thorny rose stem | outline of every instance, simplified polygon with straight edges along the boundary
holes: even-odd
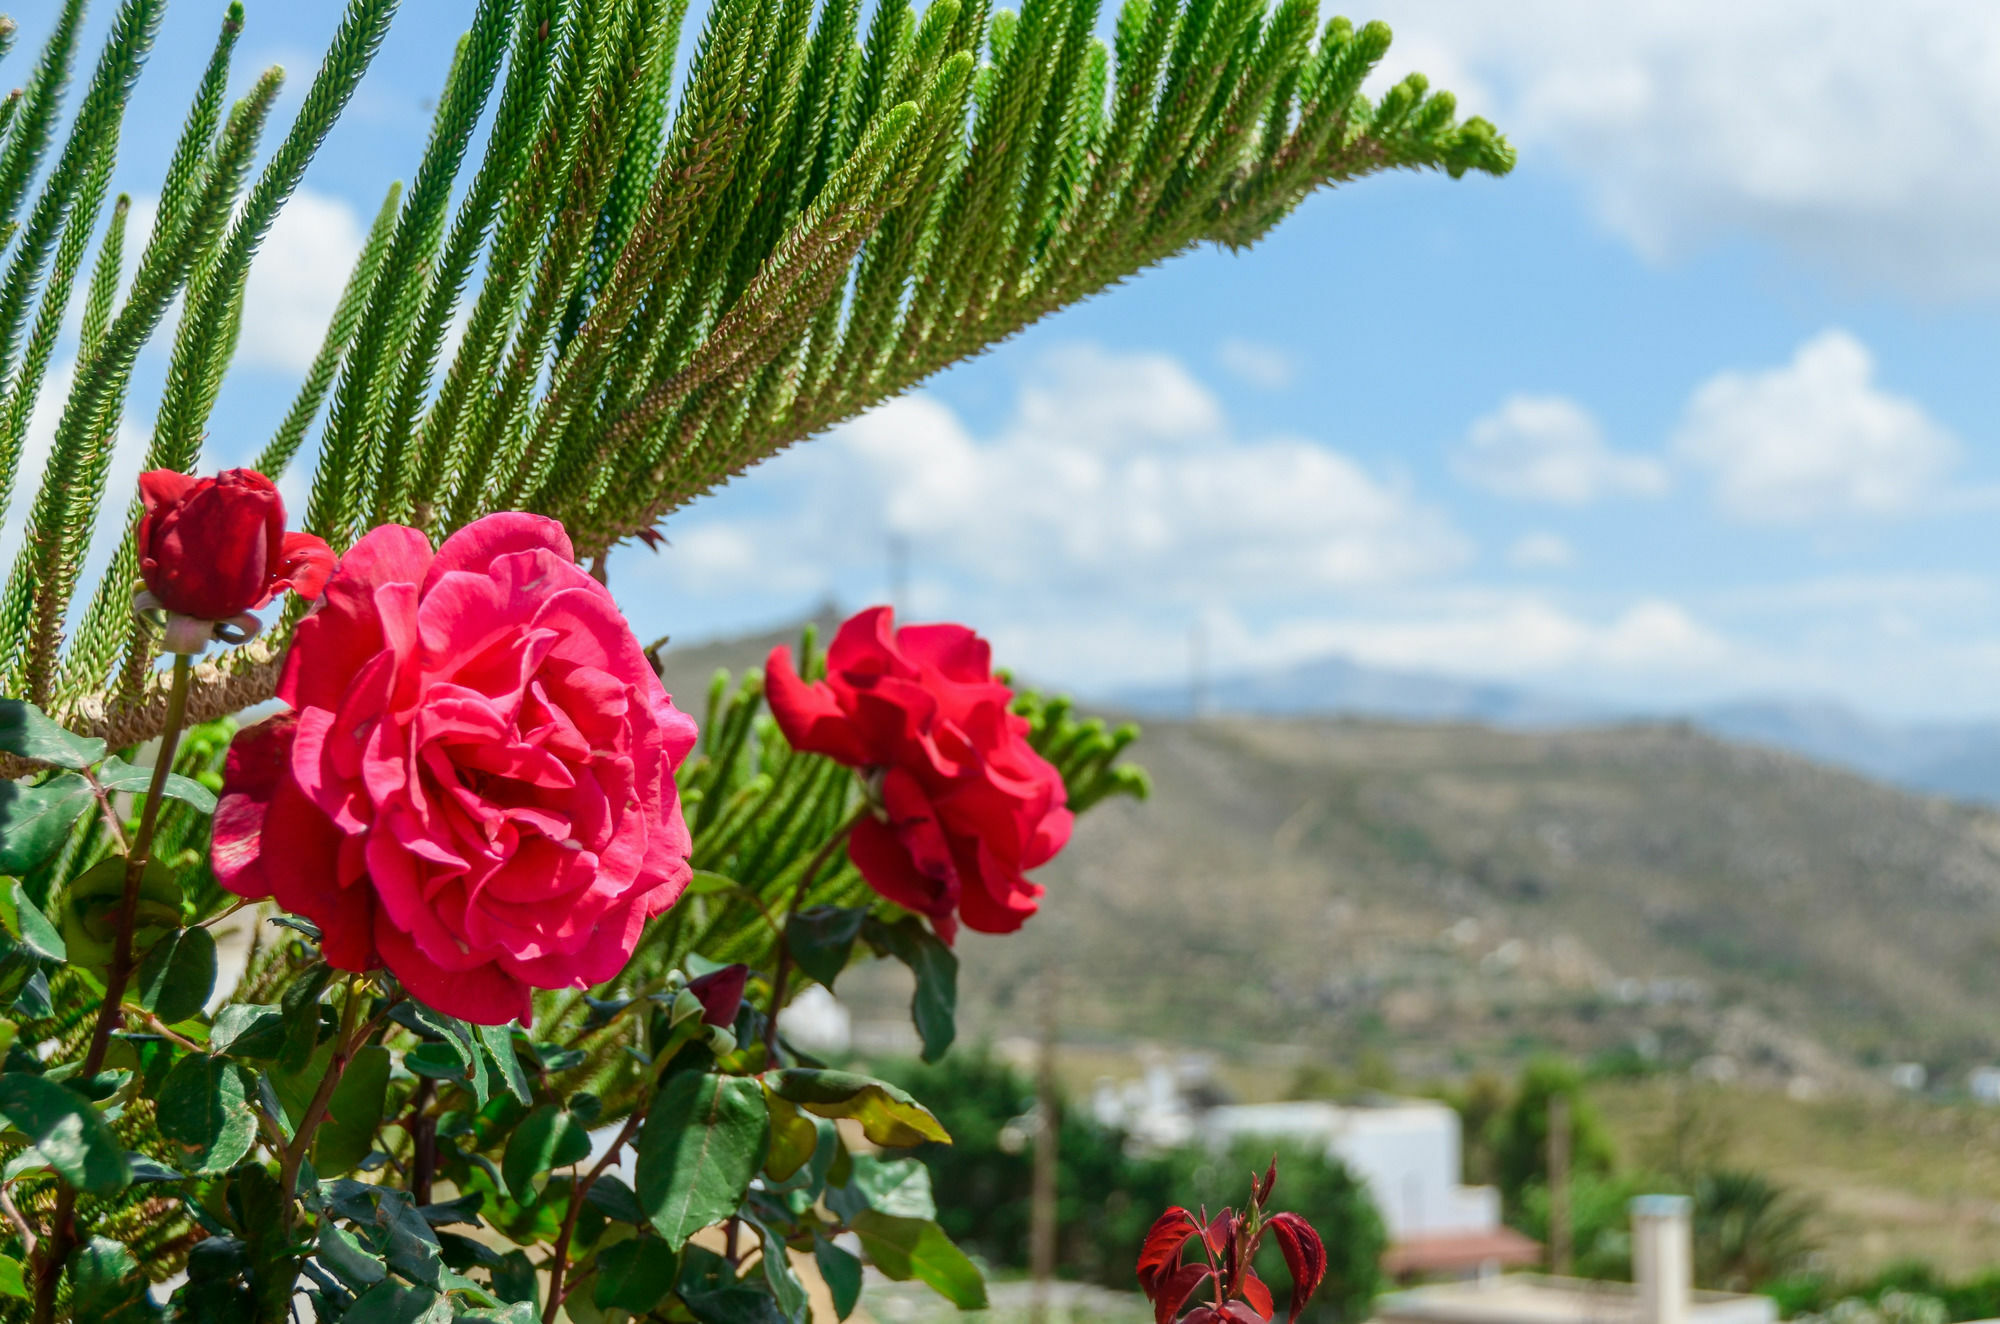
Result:
[[[150,860],[150,848],[186,713],[192,661],[191,654],[177,653],[174,660],[166,723],[143,808],[139,828],[128,853],[112,962],[107,977],[105,991],[80,1076],[85,1081],[95,1076],[102,1066],[132,968],[132,941],[141,881]],[[36,1272],[35,1324],[53,1324],[56,1292],[66,1260],[74,1244],[73,1218],[77,1192],[65,1183],[59,1191],[49,1237],[45,1239]]]

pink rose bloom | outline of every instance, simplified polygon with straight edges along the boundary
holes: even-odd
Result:
[[[673,706],[607,590],[578,567],[559,522],[508,511],[484,517],[448,538],[434,554],[422,532],[393,524],[373,529],[343,556],[318,609],[299,626],[277,692],[294,710],[243,730],[232,744],[214,827],[213,866],[223,885],[242,897],[267,898],[319,925],[328,963],[355,972],[385,965],[416,998],[444,1013],[488,1025],[531,1017],[530,989],[592,986],[615,976],[627,963],[646,921],[674,903],[690,879],[690,842],[672,774],[696,741],[695,722]]]
[[[952,942],[959,922],[978,932],[1015,932],[1037,909],[1044,889],[1024,874],[1052,858],[1067,843],[1073,823],[1060,773],[1028,743],[1029,723],[1011,711],[1013,692],[993,676],[989,644],[969,628],[952,623],[895,628],[890,609],[876,606],[844,622],[827,652],[827,679],[809,684],[798,675],[787,649],[774,649],[766,665],[767,700],[778,726],[793,747],[879,774],[883,816],[864,818],[851,832],[848,855],[865,880],[887,900],[930,917],[941,939]]]

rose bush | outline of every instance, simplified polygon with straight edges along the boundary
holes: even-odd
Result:
[[[805,682],[783,646],[771,652],[765,674],[771,712],[790,745],[878,775],[881,815],[861,818],[848,839],[849,857],[868,883],[885,898],[929,917],[941,938],[951,942],[959,922],[978,932],[1011,933],[1036,911],[1044,889],[1024,874],[1052,858],[1066,844],[1072,824],[1062,777],[1029,743],[1029,723],[1012,712],[1013,691],[994,676],[988,642],[964,626],[949,624],[895,627],[888,607],[863,611],[843,624],[828,650],[826,680]]]
[[[673,706],[607,590],[575,564],[567,536],[555,520],[508,511],[477,520],[433,550],[420,531],[391,524],[368,533],[341,560],[320,607],[300,625],[277,692],[294,710],[241,731],[229,757],[212,846],[217,877],[238,896],[273,899],[320,926],[327,962],[348,971],[385,966],[420,1000],[446,1013],[486,1025],[529,1018],[531,988],[586,987],[614,977],[629,959],[645,921],[673,904],[689,880],[689,838],[672,774],[695,742],[695,723]]]
[[[265,604],[288,588],[309,600],[317,598],[333,567],[334,557],[325,541],[309,533],[285,531],[286,511],[275,484],[255,470],[236,467],[211,478],[197,478],[175,470],[151,470],[139,476],[143,513],[136,535],[142,579],[158,605],[168,612],[206,622],[223,622]]]

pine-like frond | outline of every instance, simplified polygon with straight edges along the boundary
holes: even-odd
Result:
[[[1101,0],[1023,0],[1018,13],[975,0],[880,0],[862,31],[857,0],[714,0],[689,67],[673,67],[686,0],[482,0],[453,62],[408,192],[391,191],[296,401],[257,462],[273,472],[306,451],[324,409],[306,525],[340,544],[384,519],[408,520],[439,536],[493,508],[521,505],[564,519],[583,554],[597,556],[765,458],[915,384],[1045,315],[1199,243],[1250,244],[1317,188],[1389,169],[1506,172],[1514,157],[1498,133],[1413,76],[1372,102],[1358,90],[1388,46],[1386,27],[1319,21],[1314,0],[1122,0],[1109,50],[1095,36]],[[351,0],[333,48],[283,143],[244,193],[274,77],[222,119],[220,96],[243,11],[232,6],[173,159],[152,233],[116,311],[123,210],[104,234],[84,299],[84,348],[0,609],[0,690],[32,697],[124,744],[156,730],[161,707],[150,638],[128,611],[137,559],[127,536],[65,645],[79,571],[105,492],[104,479],[136,356],[179,293],[185,296],[147,465],[192,468],[236,341],[250,259],[374,54],[394,0]],[[95,233],[125,100],[163,0],[127,0],[60,154],[43,170],[76,40],[72,0],[7,120],[0,156],[0,227],[20,217],[0,271],[0,501],[43,379],[48,345]],[[201,667],[191,709],[204,718],[268,695],[283,631]]]

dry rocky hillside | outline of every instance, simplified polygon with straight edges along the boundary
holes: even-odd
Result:
[[[1885,788],[1845,772],[1664,724],[1540,733],[1343,719],[1218,718],[1197,723],[1150,721],[1135,754],[1156,783],[1149,803],[1112,802],[1089,815],[1068,852],[1042,874],[1050,890],[1041,915],[1010,939],[964,939],[964,1017],[973,1035],[1021,1024],[1020,992],[1045,968],[1061,969],[1066,1036],[1181,1042],[1337,1063],[1379,1053],[1405,1078],[1452,1074],[1552,1047],[1576,1055],[1638,1052],[1720,1076],[1740,1075],[1806,1091],[1869,1087],[1880,1064],[1913,1059],[1954,1075],[2000,1051],[2000,814]],[[768,639],[669,652],[670,683],[694,712],[711,671],[761,658]],[[841,989],[866,1014],[889,1012],[894,975],[867,971]]]

